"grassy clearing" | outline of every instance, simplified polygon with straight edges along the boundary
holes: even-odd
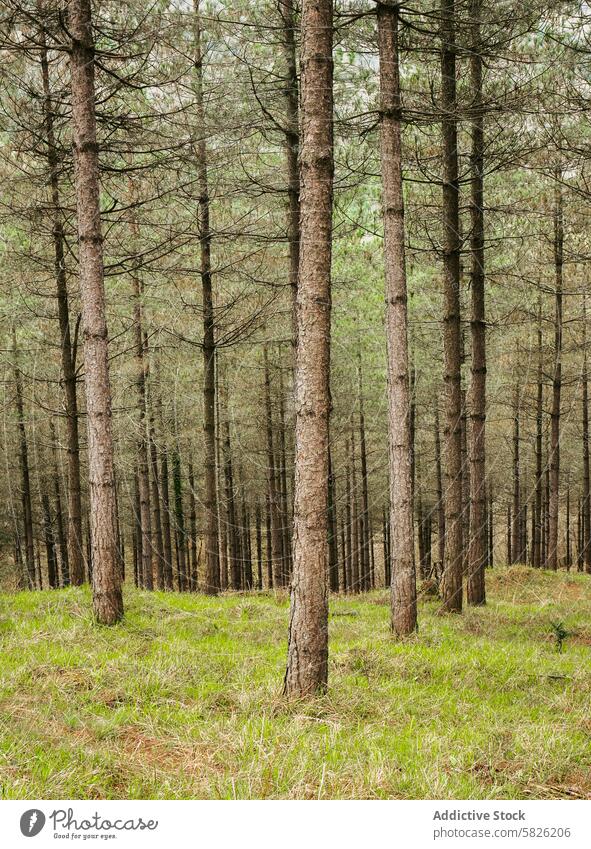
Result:
[[[438,617],[433,599],[421,603],[421,632],[404,644],[389,638],[387,597],[382,591],[363,599],[335,598],[331,604],[330,690],[326,698],[294,704],[285,704],[279,695],[286,650],[287,599],[283,596],[228,595],[220,598],[126,591],[126,622],[109,630],[92,625],[87,589],[0,595],[0,796],[8,798],[591,798],[591,578],[581,575],[553,574],[516,567],[489,573],[489,605],[457,617]],[[563,621],[569,633],[562,655],[555,651],[550,622]]]

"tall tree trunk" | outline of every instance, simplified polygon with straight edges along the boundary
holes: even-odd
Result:
[[[195,487],[195,483],[193,465],[190,460],[188,465],[189,477],[189,509],[190,513],[189,517],[190,525],[190,589],[197,592],[198,584],[197,527]]]
[[[519,381],[515,386],[513,400],[513,494],[512,521],[512,536],[511,563],[517,563],[521,562],[521,536],[520,532],[521,512],[521,498],[520,451],[520,392]]]
[[[329,468],[328,501],[329,519],[329,583],[331,592],[339,592],[338,546],[336,506],[336,487],[334,471],[332,463],[332,455],[329,446],[329,459],[328,457]]]
[[[486,602],[485,583],[485,569],[487,558],[486,485],[485,433],[486,413],[486,342],[484,248],[484,123],[482,96],[482,56],[480,16],[481,12],[481,0],[472,0],[470,9],[472,36],[472,52],[470,56],[470,68],[473,117],[471,123],[471,199],[470,206],[471,228],[471,332],[472,354],[471,362],[470,429],[470,532],[468,562],[467,600],[470,605],[482,605]]]
[[[273,587],[278,588],[284,586],[284,573],[282,561],[283,551],[281,516],[279,504],[280,496],[278,480],[276,456],[273,434],[273,423],[271,399],[271,386],[267,347],[265,346],[263,351],[264,359],[264,366],[266,426],[267,460],[267,472],[271,530]]]
[[[256,589],[262,592],[263,586],[263,565],[262,542],[262,535],[261,512],[260,504],[257,500],[255,515],[255,528],[256,542],[257,564],[257,574]]]
[[[541,548],[542,540],[542,500],[543,478],[542,456],[543,450],[543,369],[542,328],[542,303],[540,294],[538,302],[537,333],[537,352],[538,356],[537,369],[536,414],[536,434],[535,451],[536,473],[533,547],[532,558],[533,566],[539,568],[543,565]]]
[[[183,504],[182,485],[181,467],[179,451],[177,447],[172,456],[173,474],[174,508],[175,508],[175,526],[177,547],[178,591],[183,591],[188,590],[186,554],[186,536]]]
[[[299,97],[296,52],[296,20],[294,0],[277,0],[278,9],[282,20],[282,31],[285,68],[285,84],[284,88],[285,108],[285,142],[288,200],[289,282],[292,300],[292,321],[293,325],[292,342],[296,345],[297,325],[296,314],[300,241],[300,193],[298,160],[300,140],[299,135],[298,102]]]
[[[583,486],[582,509],[582,536],[585,568],[587,572],[591,572],[591,507],[590,474],[589,431],[589,404],[588,381],[588,366],[586,316],[586,296],[584,296],[583,303],[583,364],[582,387],[582,418],[583,440]]]
[[[155,438],[155,427],[151,393],[148,391],[146,397],[148,416],[148,443],[151,478],[152,536],[154,541],[152,548],[155,583],[157,590],[165,590],[165,566],[164,543],[162,521],[160,486],[158,463],[158,455]],[[149,346],[145,337],[144,345],[146,352]]]
[[[203,91],[203,58],[201,40],[201,20],[198,0],[194,0],[195,40],[195,94],[199,139],[197,143],[197,166],[199,193],[199,219],[200,253],[203,311],[203,366],[204,370],[203,385],[204,409],[204,525],[205,571],[204,591],[208,594],[216,594],[220,588],[219,549],[217,515],[216,468],[215,401],[215,324],[212,283],[210,209],[208,181],[207,151],[205,133],[205,115]]]
[[[154,586],[152,553],[153,549],[150,486],[150,465],[148,440],[146,386],[148,365],[143,328],[142,284],[138,272],[133,272],[132,279],[133,321],[137,402],[137,433],[136,442],[138,477],[140,497],[140,511],[139,540],[141,556],[141,566],[140,570],[141,584],[145,589],[152,590]],[[138,229],[132,208],[130,227],[133,239],[137,241]],[[135,203],[135,192],[132,185],[130,196],[130,204]]]
[[[369,522],[369,500],[365,420],[363,400],[363,390],[362,377],[361,356],[359,351],[358,364],[358,392],[359,414],[359,435],[361,482],[362,508],[360,519],[361,531],[361,577],[362,589],[366,591],[370,589],[371,581]]]
[[[64,587],[69,585],[69,572],[67,542],[63,518],[62,501],[58,455],[57,437],[54,422],[50,418],[50,434],[52,455],[53,471],[53,492],[54,496],[57,533],[60,555],[60,567],[59,584]]]
[[[124,615],[116,537],[111,396],[104,286],[103,249],[99,195],[99,172],[95,109],[94,50],[90,0],[68,0],[68,28],[72,39],[70,58],[74,160],[78,226],[80,288],[83,326],[88,447],[93,597],[94,614],[100,624],[114,624]]]
[[[21,477],[21,497],[23,521],[25,560],[27,572],[29,589],[34,589],[36,584],[33,519],[28,444],[27,440],[23,397],[22,376],[18,361],[18,351],[15,327],[12,328],[15,390],[16,400],[17,425],[19,440],[19,457]]]
[[[291,596],[287,667],[284,682],[285,694],[295,697],[308,695],[326,689],[328,672],[328,464],[330,397],[330,300],[333,163],[332,111],[333,107],[332,0],[302,0],[301,95],[301,205],[300,260],[298,284],[295,389],[296,426],[294,516],[294,562]]]
[[[72,342],[70,324],[69,303],[65,264],[63,219],[59,188],[59,157],[55,138],[53,102],[50,84],[48,55],[43,34],[42,39],[41,62],[44,96],[44,113],[53,220],[53,237],[55,274],[61,347],[61,366],[64,385],[68,457],[68,516],[67,535],[69,579],[73,585],[80,585],[84,580],[80,467],[80,456],[76,378],[76,345]]]
[[[398,41],[399,7],[379,3],[378,8],[378,38],[380,69],[380,137],[384,227],[384,252],[386,287],[386,332],[387,342],[389,479],[392,570],[391,601],[391,628],[396,636],[412,634],[417,624],[416,581],[414,550],[412,440],[410,429],[410,398],[404,214],[401,137],[401,106]]]
[[[563,218],[563,203],[562,190],[560,185],[561,173],[557,171],[556,178],[554,225],[555,295],[555,330],[553,388],[551,418],[550,465],[549,531],[547,558],[547,567],[556,571],[558,564],[559,493],[560,481],[560,412],[562,381],[563,285],[563,243],[564,239]]]
[[[351,463],[351,569],[351,591],[355,593],[359,593],[361,588],[360,579],[360,547],[359,524],[359,516],[357,490],[356,457],[356,452],[355,433],[353,425],[351,425],[351,441],[350,439],[351,451],[350,457]]]
[[[441,0],[441,95],[443,158],[444,300],[444,372],[446,391],[446,469],[445,524],[446,540],[442,586],[443,610],[447,612],[462,612],[462,576],[463,554],[462,521],[461,389],[460,261],[458,157],[457,146],[456,57],[455,30],[455,0]]]
[[[435,455],[436,477],[437,517],[438,525],[438,555],[439,569],[443,569],[445,550],[445,509],[443,487],[441,444],[439,414],[439,403],[437,398],[435,404],[434,427],[434,439]]]
[[[164,589],[173,590],[172,547],[171,524],[170,520],[171,516],[169,477],[168,450],[166,443],[161,398],[159,393],[157,399],[158,424],[161,439],[160,462],[160,491],[162,499],[162,522],[163,550],[164,560],[163,567]]]

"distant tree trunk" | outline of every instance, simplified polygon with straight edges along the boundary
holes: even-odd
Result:
[[[570,523],[570,478],[567,476],[566,497],[566,566],[568,572],[572,564],[571,534]]]
[[[178,587],[179,591],[183,591],[188,589],[186,556],[186,536],[183,503],[181,469],[180,456],[178,448],[174,451],[172,460],[173,468],[173,483],[175,514],[175,525],[177,545]]]
[[[62,502],[58,456],[57,436],[53,420],[51,418],[50,423],[50,433],[53,467],[53,492],[55,504],[55,509],[57,532],[57,538],[59,546],[60,556],[60,573],[58,582],[62,587],[69,586],[69,576],[68,557],[67,542],[63,518]]]
[[[230,588],[237,591],[242,589],[241,558],[239,544],[238,516],[236,511],[234,477],[231,448],[230,427],[227,410],[225,406],[222,424],[223,442],[222,448],[225,486],[225,495],[227,522],[227,533],[229,541],[228,549],[230,565]]]
[[[482,89],[481,0],[472,0],[470,10],[472,21],[472,51],[470,55],[470,68],[473,117],[471,123],[471,201],[470,205],[471,227],[471,331],[472,353],[471,363],[470,464],[470,533],[468,563],[467,600],[470,605],[482,605],[486,602],[485,583],[485,568],[487,559],[486,486],[485,428],[486,418],[486,337],[485,308],[484,236],[484,126]]]
[[[61,342],[61,364],[64,383],[68,454],[68,545],[67,561],[69,568],[69,581],[75,585],[81,585],[84,577],[82,545],[82,522],[77,391],[76,386],[76,347],[71,338],[68,294],[64,250],[63,214],[60,201],[59,182],[59,157],[55,138],[53,102],[50,84],[48,56],[43,33],[42,37],[41,62],[44,96],[44,112],[47,146],[47,152],[53,213],[53,236],[59,325]]]
[[[520,397],[519,381],[515,386],[513,400],[513,496],[512,519],[512,536],[511,563],[519,563],[521,560],[521,536],[520,532],[521,512],[520,496],[521,492],[520,469],[520,417],[519,413]]]
[[[104,283],[103,256],[99,194],[99,173],[96,131],[94,71],[94,40],[92,28],[90,0],[68,0],[68,28],[71,38],[70,63],[74,159],[78,226],[80,290],[83,326],[88,448],[93,594],[94,615],[100,624],[112,624],[120,620],[123,614],[121,579],[117,553],[113,459],[112,419]]]
[[[289,277],[292,300],[292,319],[293,327],[292,340],[295,347],[297,330],[296,312],[300,245],[300,193],[298,160],[300,143],[299,132],[298,97],[299,99],[295,35],[296,27],[295,5],[294,0],[277,0],[277,5],[282,21],[283,52],[286,68],[284,92],[285,102],[285,144],[287,172],[288,206]]]
[[[197,526],[196,511],[195,484],[193,466],[190,460],[188,465],[189,481],[189,510],[190,532],[190,589],[197,592],[198,584],[197,542]]]
[[[203,61],[201,39],[201,21],[198,0],[194,0],[195,40],[195,93],[197,120],[200,131],[197,146],[197,167],[199,194],[199,223],[203,312],[203,361],[204,371],[203,386],[204,408],[204,525],[205,571],[204,591],[208,594],[216,594],[220,588],[219,550],[217,516],[215,405],[215,326],[212,283],[210,210],[203,88]]]
[[[227,505],[225,495],[225,472],[223,458],[223,433],[220,400],[220,393],[216,392],[215,404],[216,408],[216,486],[217,508],[218,544],[218,558],[220,574],[220,587],[222,591],[227,590],[229,584],[228,575],[228,534]],[[216,385],[220,384],[220,372],[219,351],[216,351]]]
[[[149,391],[146,396],[148,415],[148,442],[151,477],[151,494],[153,545],[153,561],[155,584],[158,590],[165,590],[165,561],[159,474],[158,465],[158,454],[155,439],[155,427],[151,395]],[[148,347],[147,339],[144,339],[144,345],[146,352]]]
[[[269,491],[267,489],[265,504],[266,502],[266,521],[265,525],[266,535],[266,554],[267,576],[267,589],[273,589],[273,553],[271,511]]]
[[[301,189],[301,238],[297,304],[297,327],[295,389],[296,426],[294,516],[294,562],[291,597],[287,666],[284,683],[285,694],[292,697],[300,697],[324,690],[327,684],[328,666],[328,467],[330,392],[330,298],[333,156],[332,112],[333,105],[332,0],[302,0],[301,94],[302,140],[300,161]]]
[[[512,525],[511,506],[512,505],[508,504],[507,509],[507,561],[510,566],[513,561],[513,552],[512,529]]]
[[[445,512],[443,488],[443,482],[439,414],[438,400],[436,399],[435,406],[434,429],[435,460],[436,472],[436,488],[437,508],[438,530],[438,559],[441,569],[443,568],[445,552]]]
[[[262,537],[261,514],[260,504],[257,500],[255,515],[256,553],[257,551],[257,576],[256,589],[260,591],[263,589],[263,566],[262,543]]]
[[[549,527],[548,538],[547,567],[556,571],[558,564],[559,491],[560,483],[560,413],[562,378],[562,363],[563,261],[563,243],[564,239],[563,218],[563,201],[560,183],[561,174],[557,171],[554,219],[554,250],[556,287],[555,288],[555,331],[553,387],[551,418],[550,460]]]
[[[489,485],[489,494],[488,517],[488,564],[491,568],[494,564],[494,507],[492,485]]]
[[[329,572],[330,588],[331,592],[339,592],[338,548],[336,506],[336,487],[331,452],[329,446],[329,459],[328,457],[329,468],[328,501],[329,519]]]
[[[284,586],[284,573],[282,561],[283,549],[281,527],[281,517],[279,507],[279,490],[274,441],[273,436],[273,422],[271,400],[271,389],[267,347],[264,346],[264,359],[265,400],[266,420],[267,464],[268,493],[269,497],[271,530],[273,586],[277,588]]]
[[[46,552],[48,582],[49,588],[53,589],[58,588],[57,563],[54,528],[48,491],[47,481],[45,479],[41,484],[41,495],[43,522],[43,530]]]
[[[356,449],[354,428],[351,425],[351,441],[350,439],[351,451],[350,457],[351,463],[351,573],[351,590],[355,593],[359,593],[361,588],[360,583],[360,562],[359,551],[360,547],[359,528],[359,516],[357,492],[356,457]]]
[[[537,370],[536,415],[536,436],[535,449],[536,471],[533,549],[532,557],[533,567],[541,568],[543,562],[541,549],[542,543],[542,504],[543,472],[542,459],[543,447],[542,443],[543,437],[543,364],[542,333],[542,304],[540,295],[538,303],[537,336],[537,351],[538,355]]]
[[[136,442],[138,475],[140,498],[140,533],[139,538],[141,557],[140,575],[142,588],[153,590],[152,529],[150,486],[150,468],[146,411],[147,407],[146,395],[147,361],[143,329],[142,286],[138,273],[132,273],[132,282],[134,337],[138,428]],[[131,225],[132,234],[137,238],[137,225],[133,219]]]
[[[393,633],[400,638],[413,633],[417,624],[417,607],[413,517],[413,436],[411,432],[411,396],[409,382],[408,328],[404,232],[404,197],[402,179],[401,103],[398,46],[399,7],[378,3],[378,43],[380,58],[380,144],[384,222],[384,256],[386,280],[386,339],[388,362],[388,446],[390,489],[390,518],[392,545],[392,588],[390,604],[390,623]]]
[[[34,589],[36,584],[35,573],[35,561],[32,506],[28,448],[25,419],[22,382],[22,376],[18,362],[18,350],[14,326],[12,330],[13,344],[15,392],[16,396],[17,427],[19,438],[19,455],[21,478],[21,495],[25,549],[25,561],[27,570],[29,589]]]
[[[165,438],[161,399],[158,394],[157,403],[158,418],[161,437],[160,466],[160,491],[162,499],[162,527],[164,560],[163,567],[164,589],[173,590],[172,549],[172,542],[170,516],[171,516],[169,480],[168,451]]]
[[[292,568],[291,535],[291,522],[287,480],[286,435],[284,393],[283,372],[280,366],[279,371],[280,384],[279,389],[279,448],[278,486],[280,493],[282,524],[283,577],[283,581],[285,585],[289,584]]]
[[[446,395],[446,465],[445,524],[446,542],[442,586],[443,610],[447,612],[462,612],[462,574],[463,552],[462,525],[461,378],[460,271],[459,201],[457,133],[455,14],[455,0],[441,0],[441,96],[443,159],[444,298],[444,364]]]
[[[361,478],[362,509],[360,518],[361,532],[361,578],[362,588],[366,591],[370,589],[371,581],[369,522],[369,500],[365,422],[363,396],[361,357],[359,353],[358,366],[358,391],[359,413],[359,435]]]
[[[347,592],[352,592],[353,588],[353,575],[352,570],[353,548],[353,524],[352,503],[351,478],[349,462],[350,458],[349,441],[347,439],[347,461],[345,477],[346,483],[345,523],[345,546],[344,569],[344,586]]]
[[[588,367],[586,317],[586,299],[584,295],[583,304],[583,364],[582,387],[582,418],[583,440],[583,486],[582,509],[582,538],[586,572],[591,573],[591,507],[590,474],[589,431],[589,408],[588,385]]]

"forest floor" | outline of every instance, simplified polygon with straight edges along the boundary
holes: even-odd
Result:
[[[88,589],[0,595],[0,798],[591,798],[591,577],[513,567],[488,572],[488,606],[456,616],[438,617],[435,599],[421,601],[419,632],[403,644],[388,636],[388,597],[382,590],[361,598],[338,597],[331,600],[329,693],[324,697],[301,703],[285,703],[280,694],[286,652],[287,598],[284,594],[230,594],[217,598],[126,590],[126,621],[112,629],[92,625]],[[562,622],[568,632],[562,653],[558,653],[551,622]]]

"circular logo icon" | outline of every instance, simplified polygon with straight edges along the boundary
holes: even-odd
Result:
[[[44,813],[38,809],[31,809],[22,814],[20,821],[20,828],[23,835],[28,837],[32,837],[38,835],[44,827],[46,820]]]

